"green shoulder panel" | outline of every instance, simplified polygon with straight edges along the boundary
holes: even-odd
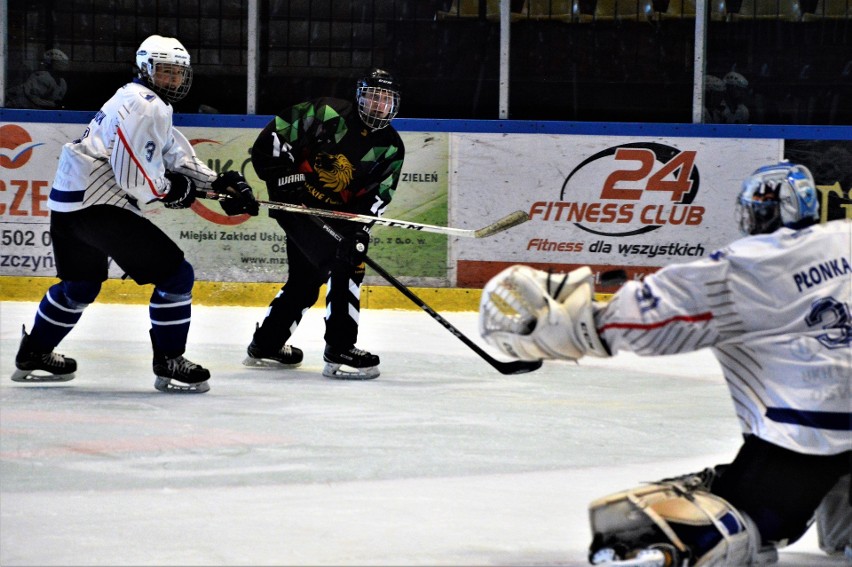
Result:
[[[294,142],[298,138],[300,134],[308,129],[316,117],[317,111],[311,102],[305,102],[292,106],[289,110],[289,117],[275,116],[275,128],[279,135],[286,141],[290,143]]]
[[[395,191],[396,183],[399,178],[401,169],[403,165],[403,160],[395,160],[389,164],[390,174],[381,181],[378,190],[380,198],[387,202],[391,200]]]
[[[317,118],[323,125],[326,129],[334,132],[335,143],[339,143],[341,139],[345,136],[348,130],[345,121],[333,107],[326,105],[322,105],[317,111]]]
[[[397,154],[399,148],[395,146],[390,146],[388,147],[375,147],[370,149],[361,159],[362,162],[375,162],[382,158],[388,159]]]

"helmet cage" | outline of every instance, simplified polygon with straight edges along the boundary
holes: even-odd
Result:
[[[190,56],[180,42],[173,38],[167,38],[155,35],[148,38],[140,46],[136,54],[137,75],[147,87],[169,102],[174,103],[183,99],[188,93],[192,83],[193,73],[190,63]],[[164,74],[179,74],[181,81],[165,80]]]
[[[193,73],[192,68],[187,66],[181,66],[170,63],[151,62],[140,68],[140,76],[148,87],[162,98],[171,103],[175,103],[186,97],[190,89],[192,83]],[[164,73],[163,68],[166,67],[178,68],[182,75],[182,79],[179,84],[157,84],[155,78],[158,73]]]
[[[377,87],[359,87],[357,90],[357,98],[359,115],[364,123],[373,130],[378,130],[387,127],[398,112],[400,98],[399,93],[391,90]],[[389,101],[390,107],[386,111],[382,109],[387,103],[383,101]]]
[[[387,127],[398,113],[400,102],[400,90],[398,84],[390,74],[380,69],[373,69],[369,75],[359,80],[356,89],[356,99],[359,115],[364,123],[373,130],[377,130]]]

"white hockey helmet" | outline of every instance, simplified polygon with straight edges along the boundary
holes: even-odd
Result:
[[[785,159],[777,164],[761,167],[743,182],[736,206],[736,215],[741,231],[746,235],[771,233],[781,227],[800,228],[817,223],[819,219],[819,205],[814,178],[806,166],[793,164]]]
[[[190,55],[184,47],[177,39],[165,37],[158,35],[152,35],[143,41],[136,53],[136,64],[138,76],[148,87],[169,102],[173,103],[182,99],[188,94],[192,81],[192,69],[190,63]],[[165,80],[161,77],[157,77],[158,67],[166,65],[171,66],[170,70],[173,74],[178,70],[180,80]]]

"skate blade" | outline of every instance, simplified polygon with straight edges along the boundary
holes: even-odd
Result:
[[[210,388],[207,381],[190,384],[177,381],[172,382],[172,379],[158,376],[155,381],[155,388],[159,391],[167,393],[184,394],[198,394],[207,392]]]
[[[658,549],[647,549],[639,551],[635,557],[627,559],[619,559],[614,550],[607,548],[599,550],[592,558],[590,562],[594,565],[629,567],[669,567],[675,563],[670,562],[665,553]]]
[[[380,374],[378,366],[361,368],[356,368],[336,363],[326,363],[322,373],[326,377],[339,380],[371,380],[377,378]]]
[[[11,377],[11,381],[26,383],[54,383],[72,381],[75,377],[75,373],[73,372],[66,374],[35,374],[34,371],[17,369]]]
[[[295,368],[300,366],[301,362],[289,364],[282,363],[276,360],[261,358],[256,358],[248,356],[242,361],[243,365],[248,367],[259,368],[286,369]]]

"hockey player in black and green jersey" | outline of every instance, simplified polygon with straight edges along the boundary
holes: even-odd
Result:
[[[390,202],[399,180],[404,157],[404,144],[391,122],[399,110],[400,89],[396,80],[385,70],[373,69],[356,83],[355,103],[337,98],[321,98],[297,104],[278,113],[259,135],[252,149],[252,162],[257,174],[266,183],[270,200],[310,207],[380,216]],[[285,231],[289,271],[286,283],[271,303],[265,318],[255,331],[244,365],[292,367],[302,363],[303,352],[287,343],[306,310],[316,303],[322,283],[327,283],[325,326],[324,376],[341,379],[371,379],[378,376],[379,357],[356,347],[360,306],[360,287],[365,275],[364,259],[369,245],[369,225],[325,219],[273,210],[269,213]],[[325,223],[342,238],[339,242],[324,229]]]

